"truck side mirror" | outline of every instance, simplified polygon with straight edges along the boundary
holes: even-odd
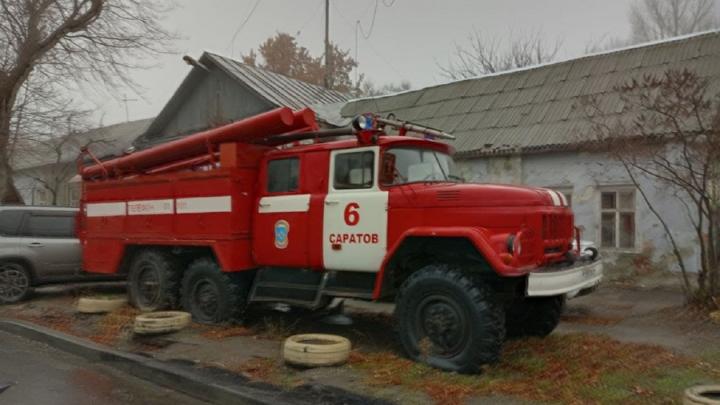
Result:
[[[380,184],[393,184],[395,180],[395,170],[396,156],[391,153],[384,153],[382,160],[380,178]]]

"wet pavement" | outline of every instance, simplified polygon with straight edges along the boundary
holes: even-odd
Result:
[[[112,369],[104,365],[90,362],[39,343],[15,336],[4,332],[0,332],[0,404],[27,405],[39,405],[50,404],[54,405],[115,404],[158,404],[193,405],[206,403],[165,388],[154,385]],[[9,384],[8,388],[2,391]]]

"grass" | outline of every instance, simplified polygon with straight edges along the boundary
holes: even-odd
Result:
[[[135,317],[139,314],[138,310],[130,306],[125,306],[105,315],[97,324],[94,334],[88,337],[96,343],[111,346],[115,345],[119,339],[129,334],[131,330]]]
[[[657,346],[619,342],[604,336],[577,334],[552,336],[544,339],[528,339],[509,342],[506,346],[500,363],[487,368],[482,375],[470,376],[443,372],[415,363],[391,353],[353,353],[349,365],[365,374],[365,384],[376,387],[395,385],[424,392],[438,404],[459,404],[470,396],[505,395],[538,402],[577,404],[595,403],[600,404],[625,403],[650,404],[679,402],[684,389],[695,384],[709,382],[720,377],[717,364],[708,366],[705,362],[676,355]]]
[[[252,336],[257,333],[253,330],[243,326],[204,326],[200,334],[205,338],[212,340],[222,340],[228,338],[239,336]]]

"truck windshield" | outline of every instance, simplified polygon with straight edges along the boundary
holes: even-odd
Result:
[[[394,185],[411,183],[415,182],[450,181],[459,181],[458,177],[454,175],[454,161],[449,155],[432,149],[418,148],[391,148],[384,152],[382,170],[382,185]]]

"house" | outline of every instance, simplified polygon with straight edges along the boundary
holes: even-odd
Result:
[[[145,148],[193,133],[235,121],[283,106],[300,109],[310,106],[344,103],[349,99],[348,95],[248,65],[216,54],[205,52],[195,64],[192,69],[148,129],[134,144],[139,148]],[[321,113],[326,109],[318,108],[318,120],[327,126],[334,126],[333,121],[339,118],[337,112],[339,108],[331,109],[328,115]]]
[[[599,153],[583,151],[579,146],[590,129],[583,111],[577,106],[583,96],[594,96],[607,106],[617,106],[606,118],[611,119],[622,113],[622,102],[614,87],[647,74],[661,75],[669,69],[688,69],[710,80],[710,90],[720,94],[720,30],[533,67],[464,80],[386,96],[351,101],[342,108],[341,115],[348,118],[364,112],[393,113],[399,118],[454,133],[457,138],[453,143],[460,171],[466,179],[483,182],[526,184],[556,189],[565,194],[576,215],[576,222],[584,232],[583,238],[600,244],[606,257],[615,258],[616,268],[627,267],[640,254],[647,256],[658,267],[672,268],[674,262],[666,237],[655,216],[648,208],[620,164]],[[688,268],[698,268],[699,258],[695,234],[684,213],[686,209],[676,199],[668,197],[664,188],[647,180],[640,187],[648,192],[648,197],[664,215],[677,236]]]
[[[72,179],[77,175],[77,159],[82,147],[87,146],[98,159],[103,160],[121,155],[131,146],[133,141],[147,129],[153,119],[144,119],[94,129],[80,133],[76,133],[56,138],[34,141],[19,150],[12,164],[14,171],[14,183],[26,205],[44,205],[77,206],[80,198],[80,184]]]

